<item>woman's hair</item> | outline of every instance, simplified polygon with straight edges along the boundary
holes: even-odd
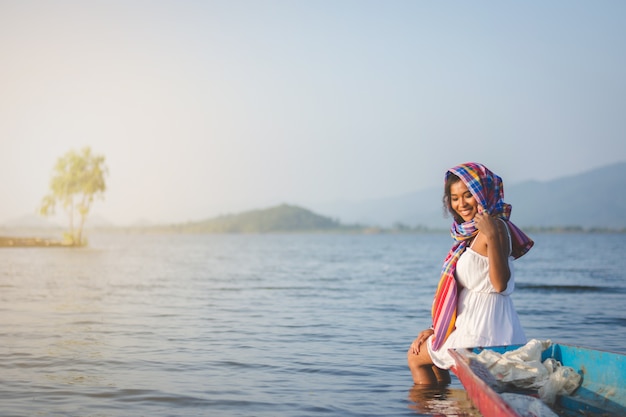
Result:
[[[445,182],[444,186],[443,205],[444,211],[444,215],[451,215],[459,225],[465,221],[452,209],[451,202],[451,186],[461,180],[459,177],[451,172],[448,172]]]

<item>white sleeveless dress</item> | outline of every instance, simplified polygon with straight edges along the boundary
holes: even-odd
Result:
[[[478,254],[469,246],[458,260],[455,274],[458,284],[463,288],[459,291],[457,312],[456,327],[438,351],[432,350],[432,335],[427,342],[428,350],[434,364],[440,368],[449,369],[455,362],[448,353],[448,349],[455,348],[466,348],[482,346],[496,346],[526,343],[526,337],[510,296],[515,287],[512,257],[509,257],[509,266],[511,274],[506,290],[499,294],[493,287],[489,278],[489,262],[488,257]]]

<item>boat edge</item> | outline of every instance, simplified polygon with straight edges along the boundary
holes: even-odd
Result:
[[[472,402],[484,417],[521,417],[510,405],[503,400],[501,396],[497,393],[471,370],[467,361],[463,356],[451,348],[449,352],[456,363],[451,369],[463,385],[469,397]]]

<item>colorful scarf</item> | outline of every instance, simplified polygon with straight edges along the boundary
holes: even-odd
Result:
[[[455,327],[457,307],[457,284],[454,276],[458,259],[478,232],[473,220],[459,224],[455,220],[451,229],[451,235],[455,241],[444,261],[441,276],[433,302],[432,311],[434,333],[433,344],[433,349],[438,351]],[[511,237],[512,247],[511,255],[516,259],[528,252],[534,243],[529,237],[510,221],[511,205],[504,202],[503,184],[501,178],[493,173],[482,164],[474,163],[466,163],[450,169],[446,174],[446,181],[452,173],[461,179],[486,213],[507,220]]]

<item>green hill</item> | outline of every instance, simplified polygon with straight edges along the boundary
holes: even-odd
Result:
[[[349,229],[349,227],[341,225],[338,221],[319,215],[300,207],[285,204],[271,208],[249,211],[238,214],[223,215],[218,217],[202,221],[192,222],[177,226],[178,231],[202,233],[260,233],[283,232],[322,231],[336,231]]]

